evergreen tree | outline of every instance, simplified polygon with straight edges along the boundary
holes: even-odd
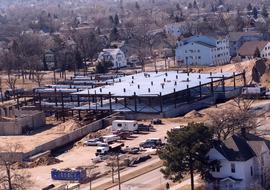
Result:
[[[193,7],[194,9],[198,9],[198,5],[196,0],[194,0],[193,3]]]
[[[140,10],[140,6],[138,2],[136,0],[135,7],[137,10]]]
[[[180,4],[178,2],[176,5],[176,9],[178,10],[182,9],[180,7]]]
[[[119,19],[118,14],[115,14],[114,18],[114,22],[115,26],[118,26],[120,22]]]
[[[208,160],[206,157],[206,153],[210,150],[211,146],[211,141],[213,137],[213,133],[211,129],[207,127],[202,124],[189,123],[187,127],[184,127],[176,131],[171,131],[167,132],[167,142],[164,147],[158,151],[159,158],[164,161],[164,169],[161,170],[165,177],[174,181],[179,181],[184,178],[187,173],[190,173],[191,179],[191,189],[194,190],[194,173],[200,173],[204,179],[209,175],[209,167]]]
[[[255,8],[254,6],[252,11],[254,19],[257,19],[258,17],[258,11],[256,7]]]
[[[189,3],[188,5],[188,9],[192,9],[193,7],[192,3]]]
[[[113,24],[114,24],[114,18],[111,14],[109,17],[110,22]]]
[[[81,69],[82,69],[84,65],[83,64],[83,60],[80,52],[78,51],[76,51],[75,54],[75,60],[76,68]]]
[[[253,57],[254,55],[254,58],[260,58],[261,57],[259,48],[257,47],[255,50]]]
[[[262,13],[261,13],[264,18],[268,18],[269,14],[267,10],[266,6],[263,6],[262,11]]]
[[[247,7],[247,9],[249,12],[253,10],[251,9],[253,9],[251,4],[249,3]]]

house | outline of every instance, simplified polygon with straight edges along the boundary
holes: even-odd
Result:
[[[220,163],[215,166],[217,167],[212,167],[210,173],[211,177],[206,183],[207,190],[213,190],[217,189],[222,190],[247,190],[252,185],[256,184],[265,185],[269,176],[270,156],[270,149],[269,141],[255,135],[248,133],[240,133],[232,136],[224,141],[215,141],[213,146],[210,150],[207,155],[210,161],[216,161]]]
[[[52,70],[55,69],[56,65],[56,61],[55,54],[52,50],[49,50],[45,52],[44,57],[44,68],[48,70]]]
[[[98,59],[99,62],[108,62],[112,63],[112,68],[119,68],[127,66],[127,61],[125,55],[120,49],[116,48],[117,49],[103,49],[103,51],[99,54]]]
[[[166,34],[173,35],[171,36],[178,37],[187,33],[188,33],[188,28],[186,22],[178,22],[174,23],[165,25],[164,29],[165,29]]]
[[[248,41],[250,42],[245,42],[240,48],[238,54],[241,58],[243,60],[253,59],[254,58],[254,54],[257,48],[259,49],[260,53],[260,57],[263,58],[269,58],[270,56],[270,43],[267,41]]]
[[[232,56],[236,56],[239,49],[245,42],[252,41],[257,41],[262,40],[262,35],[256,32],[252,31],[248,31],[246,32],[230,32],[229,35],[230,51],[230,55]]]
[[[198,36],[193,36],[182,40],[177,42],[176,51],[176,60],[178,63],[182,63],[190,65],[216,65],[225,64],[230,62],[229,47],[229,42],[228,38],[214,39],[216,38],[200,35]]]

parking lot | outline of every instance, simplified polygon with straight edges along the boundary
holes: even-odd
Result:
[[[62,169],[65,168],[74,168],[82,166],[88,166],[92,165],[91,159],[95,157],[96,146],[86,146],[78,145],[67,151],[57,157],[59,159],[63,162],[53,165],[47,166],[42,166],[26,170],[30,172],[33,181],[39,181],[39,183],[34,185],[33,189],[39,189],[46,186],[50,184],[60,184],[64,182],[58,181],[53,181],[50,176],[50,172],[52,168]],[[180,125],[180,123],[172,122],[165,119],[161,121],[164,123],[160,125],[154,125],[155,131],[153,132],[145,132],[138,134],[134,134],[129,138],[125,140],[121,140],[125,146],[134,147],[138,147],[140,143],[149,138],[160,138],[163,142],[167,131],[171,129]],[[111,169],[105,166],[105,162],[97,163],[98,167],[97,171],[98,170],[103,171],[109,170]],[[149,124],[151,121],[144,121],[139,123]]]

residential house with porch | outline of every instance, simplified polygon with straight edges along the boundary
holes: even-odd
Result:
[[[207,155],[210,161],[218,161],[219,163],[216,167],[212,167],[210,172],[212,177],[206,181],[206,190],[246,190],[255,185],[265,186],[269,179],[270,155],[270,145],[268,141],[258,136],[248,133],[243,133],[234,135],[223,141],[215,141],[213,148],[211,148]]]

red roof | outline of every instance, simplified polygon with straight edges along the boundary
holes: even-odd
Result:
[[[239,51],[239,55],[246,56],[253,56],[255,52],[255,51],[257,47],[260,51],[261,52],[264,48],[267,45],[268,41],[248,41],[250,42],[246,42],[240,47]]]

